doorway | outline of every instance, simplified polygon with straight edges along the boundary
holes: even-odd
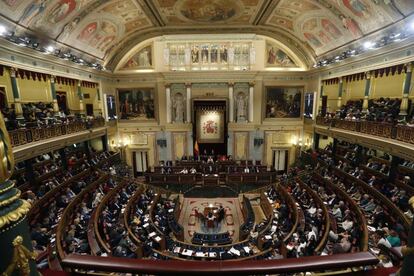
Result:
[[[59,111],[63,111],[66,114],[70,114],[68,113],[67,104],[67,97],[66,92],[62,91],[57,91],[56,94],[57,103],[59,108]]]
[[[7,108],[7,100],[5,87],[0,87],[0,108],[1,110],[5,108],[6,106]]]
[[[271,151],[273,151],[272,163],[272,167],[278,172],[283,173],[287,172],[288,165],[288,161],[289,151],[286,149],[276,149]]]
[[[138,151],[134,151],[132,157],[133,155],[133,162],[134,176],[142,176],[148,169],[148,151],[146,150],[142,150]]]
[[[86,104],[86,115],[89,116],[93,116],[94,114],[93,104]]]

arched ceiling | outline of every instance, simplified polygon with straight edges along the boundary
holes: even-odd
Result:
[[[115,64],[136,44],[151,37],[167,34],[194,33],[254,33],[266,35],[280,41],[299,55],[303,55],[310,65],[314,58],[351,42],[366,35],[384,28],[405,18],[414,12],[414,0],[408,0],[96,0],[37,0],[33,1],[17,0],[0,0],[0,11],[3,21],[14,25],[17,32],[26,32],[47,39],[56,41],[68,47],[102,60],[108,65]]]

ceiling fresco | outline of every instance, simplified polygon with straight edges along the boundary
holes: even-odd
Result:
[[[16,30],[52,40],[106,62],[110,59],[119,59],[125,48],[131,49],[145,38],[165,34],[194,33],[247,32],[267,35],[277,40],[283,37],[286,46],[297,52],[303,52],[312,59],[395,23],[414,13],[414,0],[207,0],[36,0],[32,1],[18,0],[0,0],[0,22],[6,22],[8,26],[15,26]]]

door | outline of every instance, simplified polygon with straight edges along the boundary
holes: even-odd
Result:
[[[86,104],[86,115],[88,116],[92,116],[94,115],[93,104]]]
[[[7,105],[7,103],[6,92],[5,87],[0,87],[0,109],[4,109]]]
[[[137,176],[141,176],[147,171],[148,167],[148,151],[134,151],[133,157],[133,161],[134,175]]]
[[[288,164],[288,150],[283,149],[281,150],[273,150],[273,160],[272,165],[274,169],[278,172],[284,173],[282,172],[287,172]]]
[[[59,111],[61,111],[61,110],[67,114],[68,114],[67,105],[67,101],[66,92],[61,91],[57,91],[56,94],[57,103],[59,108]]]

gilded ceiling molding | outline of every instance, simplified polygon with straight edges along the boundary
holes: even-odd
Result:
[[[138,44],[148,39],[157,37],[157,36],[181,34],[212,34],[235,33],[250,33],[267,36],[276,40],[283,44],[293,52],[301,61],[306,67],[310,68],[315,62],[315,54],[310,47],[290,34],[281,32],[281,31],[273,27],[255,26],[257,27],[249,26],[231,26],[227,28],[213,30],[206,27],[201,26],[197,28],[174,28],[170,27],[158,28],[153,28],[139,31],[130,35],[126,40],[120,42],[116,48],[115,46],[108,55],[106,59],[105,67],[110,70],[113,71],[125,56],[129,54],[131,50]]]

